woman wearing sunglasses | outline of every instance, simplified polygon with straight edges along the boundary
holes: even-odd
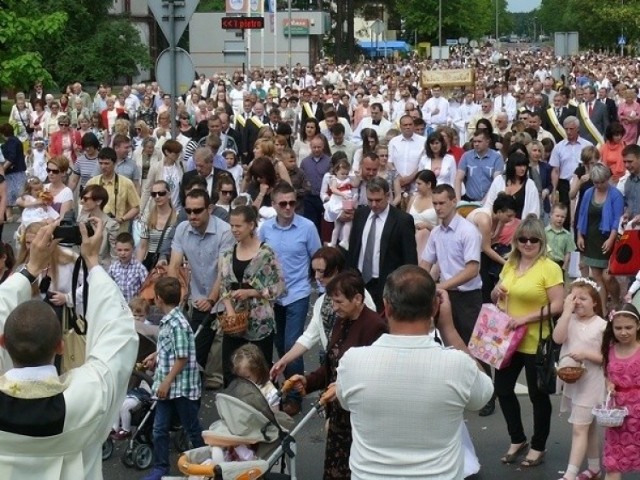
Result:
[[[71,164],[75,163],[78,152],[82,152],[81,142],[82,138],[79,131],[70,127],[71,122],[70,119],[67,115],[60,115],[58,118],[58,122],[59,130],[51,134],[49,142],[49,154],[53,157],[61,155],[67,158]]]
[[[552,407],[549,395],[538,389],[535,359],[539,340],[540,314],[541,308],[550,305],[551,315],[562,313],[563,305],[563,276],[561,268],[547,256],[547,245],[543,222],[533,215],[529,215],[520,223],[513,236],[511,253],[500,274],[500,280],[491,293],[492,300],[511,316],[511,328],[526,324],[527,332],[509,366],[495,371],[495,391],[505,418],[511,442],[501,461],[506,464],[514,463],[520,455],[527,453],[520,465],[524,467],[536,467],[544,461],[546,443],[549,433]],[[516,380],[524,367],[526,376],[529,397],[533,405],[534,427],[529,448],[521,418],[519,401],[515,393]],[[545,339],[551,333],[545,321],[542,326],[542,335]]]
[[[181,207],[179,195],[179,188],[184,172],[184,168],[181,157],[183,149],[182,144],[175,140],[170,139],[164,142],[161,148],[163,156],[163,161],[151,164],[144,184],[141,201],[141,212],[144,214],[152,204],[149,201],[151,197],[151,187],[156,182],[161,180],[166,182],[169,187],[170,197],[171,203],[178,212]]]
[[[140,243],[137,250],[137,258],[150,272],[157,262],[159,253],[163,244],[173,236],[171,231],[177,223],[177,213],[172,204],[169,186],[165,180],[158,180],[153,183],[150,188],[150,196],[152,200],[152,204],[143,217],[141,222],[142,226],[140,236]]]
[[[48,162],[46,169],[49,183],[45,185],[45,189],[53,196],[52,208],[58,212],[62,219],[73,207],[73,193],[71,189],[65,185],[64,180],[69,167],[69,161],[64,155],[53,156]]]

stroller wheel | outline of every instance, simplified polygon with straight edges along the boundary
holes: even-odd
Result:
[[[149,468],[152,462],[153,457],[153,453],[150,445],[146,444],[139,444],[133,452],[133,458],[136,468],[142,470]]]
[[[108,459],[112,456],[114,448],[114,442],[111,438],[107,438],[105,442],[102,445],[102,459],[103,461]]]
[[[174,432],[173,440],[173,444],[177,451],[181,453],[186,451],[190,449],[191,445],[190,441],[186,432],[183,428],[181,428]]]
[[[136,443],[131,444],[130,442],[127,442],[127,446],[125,450],[122,455],[121,460],[126,467],[131,468],[135,466],[133,452],[137,445]]]

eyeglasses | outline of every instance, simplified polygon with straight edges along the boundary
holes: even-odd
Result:
[[[222,195],[231,195],[233,194],[233,190],[220,190],[219,194],[220,193]]]
[[[165,191],[158,191],[156,192],[152,192],[150,193],[151,197],[155,198],[155,197],[159,196],[160,197],[164,197],[169,192]],[[189,213],[188,211],[187,213]]]
[[[533,245],[538,244],[541,240],[540,238],[534,237],[519,237],[518,236],[517,241],[522,244],[530,243]]]
[[[193,214],[198,215],[205,211],[206,209],[206,207],[201,207],[197,208],[186,208],[184,209],[186,214],[189,215]]]
[[[93,200],[94,199],[90,196],[86,195],[87,196],[82,196],[81,199],[83,201]]]
[[[54,169],[46,168],[46,172],[48,173],[59,174],[60,172],[60,170],[58,169]]]
[[[59,123],[58,125],[61,127],[65,126],[69,126],[71,124],[67,123]]]
[[[293,208],[297,203],[297,201],[293,200],[289,201],[284,201],[278,202],[278,206],[283,209],[289,207],[289,208]]]

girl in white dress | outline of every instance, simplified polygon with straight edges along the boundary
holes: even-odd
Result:
[[[335,246],[348,240],[351,227],[351,222],[343,222],[338,218],[346,206],[353,208],[353,199],[352,188],[358,186],[359,182],[349,176],[351,166],[347,159],[341,159],[336,162],[333,168],[333,175],[331,175],[329,182],[329,190],[331,194],[328,201],[325,205],[325,220],[335,222],[330,245]]]
[[[563,384],[561,411],[570,411],[569,423],[573,425],[572,442],[568,465],[562,480],[579,480],[600,478],[600,457],[599,434],[592,412],[594,406],[604,401],[606,389],[602,365],[603,359],[601,351],[602,338],[607,322],[602,317],[603,312],[599,292],[599,286],[591,279],[579,278],[572,283],[571,293],[565,299],[563,312],[553,332],[553,340],[561,346],[559,367],[572,366],[582,363],[587,370],[575,383]],[[588,469],[579,474],[586,453]]]

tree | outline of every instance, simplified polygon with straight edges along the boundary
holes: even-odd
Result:
[[[640,38],[637,32],[640,25],[640,3],[629,1],[623,3],[618,0],[542,0],[538,15],[542,27],[546,33],[552,33],[560,31],[578,31],[580,35],[580,45],[586,47],[614,47],[619,35],[624,31],[628,43]]]
[[[47,40],[50,36],[58,34],[63,31],[68,19],[67,15],[62,11],[47,13],[38,10],[32,2],[25,0],[6,0],[0,3],[0,85],[8,88],[25,89],[36,80],[41,80],[46,84],[51,84],[53,80],[51,75],[44,65],[43,55],[38,51],[38,46]]]
[[[121,77],[135,75],[140,67],[146,67],[150,65],[148,46],[144,45],[137,30],[127,21],[126,16],[115,18],[109,14],[109,9],[113,4],[113,0],[22,0],[31,5],[32,10],[50,13],[59,12],[72,12],[64,29],[49,37],[37,47],[44,59],[44,65],[51,74],[55,82],[61,89],[67,84],[74,81],[97,81],[112,82]]]
[[[441,0],[442,10],[442,33],[443,43],[446,38],[457,38],[461,37],[476,38],[495,33],[495,2],[498,1],[499,27],[499,32],[508,32],[512,27],[512,19],[506,12],[506,0]],[[439,10],[440,0],[396,0],[395,7],[405,22],[405,26],[408,31],[416,31],[419,37],[428,39],[437,44],[439,39]]]

